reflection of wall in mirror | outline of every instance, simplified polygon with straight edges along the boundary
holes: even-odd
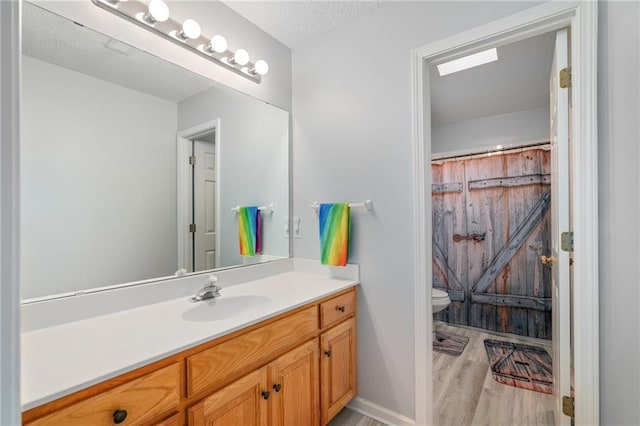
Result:
[[[23,299],[168,275],[175,273],[177,261],[175,196],[175,136],[177,128],[177,104],[28,57],[23,55],[21,167],[21,286]]]
[[[264,205],[274,203],[276,211],[274,215],[262,214],[263,252],[267,257],[260,259],[270,259],[289,256],[289,240],[284,237],[284,221],[288,214],[288,189],[289,185],[288,166],[288,139],[289,117],[287,112],[227,89],[212,87],[178,103],[178,129],[187,129],[215,119],[220,119],[219,146],[220,162],[220,229],[233,231],[220,233],[220,267],[254,262],[240,258],[238,246],[237,217],[231,208],[240,205]]]

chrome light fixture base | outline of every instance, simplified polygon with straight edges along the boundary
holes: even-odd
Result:
[[[209,48],[211,38],[202,34],[196,39],[184,38],[175,36],[183,31],[183,25],[170,17],[165,21],[161,22],[148,19],[148,6],[141,1],[135,0],[118,1],[114,0],[91,0],[95,5],[103,9],[121,17],[166,39],[190,51],[246,78],[256,83],[260,84],[263,76],[250,70],[255,70],[255,64],[251,62],[241,66],[232,61],[235,53],[228,49],[220,54]]]

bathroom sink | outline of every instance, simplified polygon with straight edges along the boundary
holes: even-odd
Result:
[[[265,296],[251,295],[223,297],[215,299],[201,302],[196,306],[187,311],[183,315],[183,319],[188,321],[201,322],[222,320],[229,319],[242,314],[249,310],[259,307],[265,306],[271,303],[271,298]]]

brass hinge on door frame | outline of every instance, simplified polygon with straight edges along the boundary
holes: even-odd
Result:
[[[194,156],[190,156],[188,162],[189,160],[189,165],[190,165],[194,166],[196,163],[196,157]]]
[[[571,69],[572,68],[568,67],[561,70],[560,69],[559,78],[559,84],[560,88],[568,88],[572,87],[572,80]]]
[[[562,401],[562,410],[563,414],[572,418],[576,417],[575,416],[575,401],[573,397],[569,396],[563,396]]]
[[[574,250],[574,236],[573,232],[562,232],[561,235],[561,250],[568,252],[573,252]]]
[[[196,225],[194,224],[190,224],[189,227],[189,232],[191,233],[195,233],[196,231]]]

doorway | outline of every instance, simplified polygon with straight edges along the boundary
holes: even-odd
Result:
[[[598,372],[597,245],[597,204],[595,82],[596,8],[587,2],[574,4],[544,4],[526,11],[415,50],[414,55],[414,136],[415,168],[415,223],[416,233],[415,248],[418,259],[416,270],[415,336],[416,346],[416,424],[431,424],[433,410],[431,372],[433,361],[431,350],[431,295],[428,291],[432,283],[432,264],[425,259],[431,259],[431,201],[430,156],[432,144],[430,106],[431,87],[428,82],[431,61],[477,52],[494,44],[505,44],[563,28],[569,28],[571,33],[570,43],[572,54],[571,69],[573,76],[572,97],[574,106],[569,110],[572,135],[577,142],[572,148],[572,156],[565,170],[569,170],[569,178],[573,184],[571,219],[574,231],[582,240],[574,246],[574,278],[582,284],[572,294],[575,354],[575,422],[583,424],[597,423],[598,415]],[[555,419],[562,419],[562,395],[555,394]],[[560,241],[553,241],[554,247],[559,246]]]
[[[494,45],[497,60],[450,74],[439,73],[443,63],[436,58],[430,75],[433,154],[442,159],[431,162],[432,200],[433,287],[444,289],[455,301],[433,319],[447,321],[446,327],[437,327],[434,342],[434,398],[442,402],[435,407],[436,424],[546,424],[569,425],[569,418],[555,412],[553,394],[571,395],[568,371],[570,349],[570,326],[564,311],[569,311],[568,292],[552,291],[553,277],[560,275],[558,269],[568,269],[568,260],[552,262],[552,234],[560,234],[553,227],[563,223],[562,231],[571,231],[565,220],[557,220],[569,214],[558,209],[558,193],[568,198],[568,177],[551,164],[563,163],[560,169],[568,169],[568,158],[557,154],[570,151],[567,130],[558,135],[558,129],[568,129],[569,113],[565,100],[568,89],[556,89],[557,80],[553,75],[558,65],[567,66],[567,29],[563,29],[508,43]],[[467,377],[469,367],[462,368],[462,361],[446,364],[442,352],[449,356],[458,356],[472,365],[479,382],[452,389],[439,379],[446,369],[456,377]],[[437,152],[440,147],[481,145],[491,140],[491,146],[474,155],[448,157]],[[506,150],[495,147],[525,143],[532,138],[551,140],[543,148],[531,146]],[[456,411],[447,406],[460,397],[471,403],[465,408],[458,402]],[[516,410],[503,402],[510,399],[522,409]],[[459,341],[459,354],[449,351]],[[561,287],[570,286],[568,275]],[[449,177],[442,182],[442,172]]]
[[[217,267],[216,256],[217,237],[216,232],[217,206],[216,199],[217,187],[216,150],[215,139],[216,139],[215,131],[192,140],[192,154],[191,158],[192,178],[192,195],[191,200],[192,222],[193,226],[190,230],[192,241],[192,247],[191,272],[213,269]]]
[[[220,213],[219,208],[220,162],[219,147],[220,141],[219,134],[220,120],[214,120],[179,132],[177,137],[178,215],[178,266],[186,272],[195,272],[213,269],[220,266],[219,255],[219,223]]]

